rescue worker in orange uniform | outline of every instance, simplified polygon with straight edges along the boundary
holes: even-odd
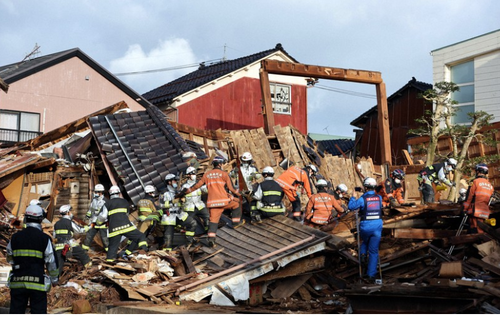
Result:
[[[469,188],[466,201],[463,204],[464,210],[470,217],[470,226],[471,230],[477,229],[477,233],[483,233],[482,229],[478,227],[478,221],[484,222],[485,219],[488,219],[491,213],[489,206],[490,200],[494,192],[494,188],[487,178],[488,170],[488,166],[483,163],[480,164],[476,165],[475,169],[476,173],[476,177]]]
[[[401,169],[395,169],[391,174],[389,178],[379,184],[376,189],[376,193],[382,196],[382,201],[383,207],[396,207],[400,206],[405,203],[403,196],[402,180],[404,180],[405,174]]]
[[[207,205],[210,215],[208,233],[208,239],[209,247],[216,247],[216,234],[220,218],[224,210],[230,209],[232,218],[233,228],[236,229],[244,225],[245,221],[241,219],[242,213],[240,202],[241,194],[234,188],[231,180],[227,172],[221,169],[226,162],[225,158],[221,156],[217,156],[212,160],[213,169],[206,172],[203,176],[196,184],[189,188],[184,188],[175,198],[179,198],[200,188],[205,184],[208,190]],[[233,195],[229,194],[226,189],[230,191]]]
[[[310,198],[306,207],[305,220],[308,226],[316,228],[327,224],[340,213],[344,212],[344,210],[337,201],[333,195],[327,193],[327,188],[328,184],[326,180],[322,179],[319,179],[316,184],[316,186],[318,193],[312,195]]]
[[[303,215],[301,209],[301,203],[300,199],[299,186],[303,186],[309,199],[312,196],[310,177],[316,174],[318,170],[316,166],[312,165],[305,166],[307,167],[303,169],[295,165],[290,167],[277,178],[276,181],[282,187],[285,194],[288,198],[292,205],[292,211],[291,215],[295,221],[303,222]]]

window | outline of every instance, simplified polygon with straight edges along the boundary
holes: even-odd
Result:
[[[291,115],[291,86],[289,85],[278,84],[274,83],[270,83],[271,97],[272,101],[273,111],[275,113],[283,114],[287,114]]]
[[[17,142],[26,141],[36,137],[39,135],[40,121],[40,114],[36,113],[20,112],[16,111],[0,110],[0,141],[7,142]]]
[[[474,99],[475,92],[474,85],[474,61],[470,61],[450,67],[451,77],[451,81],[459,86],[460,90],[452,93],[451,99],[458,102],[456,115],[452,119],[452,124],[469,123],[470,119],[466,113],[475,112]]]

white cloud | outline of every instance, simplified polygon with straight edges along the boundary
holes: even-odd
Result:
[[[109,70],[115,74],[121,73],[142,72],[141,74],[122,75],[118,77],[135,90],[142,94],[171,81],[194,70],[196,68],[186,68],[155,72],[144,72],[154,70],[173,68],[186,65],[193,65],[197,63],[196,58],[187,40],[178,38],[168,40],[160,41],[157,47],[153,48],[149,52],[145,52],[139,44],[130,45],[124,56],[113,60],[110,63]]]

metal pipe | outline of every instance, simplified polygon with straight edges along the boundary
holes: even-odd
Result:
[[[106,121],[108,124],[121,149],[126,158],[130,165],[133,171],[138,179],[140,183],[143,188],[145,187],[142,181],[130,159],[126,152],[124,147],[123,146],[123,145],[119,139],[112,125],[107,116],[105,116]]]
[[[290,249],[301,245],[312,240],[317,237],[315,235],[311,235],[311,236],[305,239],[272,252],[262,256],[228,269],[195,282],[186,285],[177,289],[176,294],[178,296],[180,292],[209,281],[216,279],[229,273],[240,269],[246,266],[256,262],[261,261],[273,256]]]

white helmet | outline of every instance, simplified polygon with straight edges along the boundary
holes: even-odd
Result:
[[[363,183],[364,187],[368,188],[372,188],[372,189],[376,187],[377,184],[375,179],[370,177],[367,177],[364,181]]]
[[[453,158],[450,158],[446,160],[447,165],[453,166],[451,167],[454,169],[455,169],[457,165],[457,160]]]
[[[348,190],[347,186],[344,184],[339,184],[336,189],[340,191],[342,193],[346,193]]]
[[[96,186],[95,184],[94,191],[97,192],[104,192],[105,190],[104,186],[101,184],[97,184]]]
[[[196,168],[195,168],[191,166],[187,168],[186,171],[186,175],[189,175],[196,174]]]
[[[37,199],[32,199],[34,200],[31,200],[29,205],[37,205],[41,206],[41,202]]]
[[[327,181],[323,179],[319,179],[316,183],[316,187],[324,187],[328,186],[328,185]]]
[[[171,174],[167,174],[165,178],[165,181],[169,181],[175,179],[176,177],[175,175],[170,173]]]
[[[120,190],[118,186],[114,185],[109,189],[109,194],[112,195],[119,194],[120,192]]]
[[[275,171],[274,170],[271,166],[267,166],[262,170],[262,174],[265,174],[274,175]]]
[[[152,185],[146,185],[144,188],[144,190],[146,194],[153,193],[155,192],[155,187]]]
[[[25,212],[25,217],[28,219],[32,219],[36,221],[41,222],[42,221],[44,216],[44,212],[42,208],[40,206],[36,205],[32,205],[28,206]]]
[[[196,159],[197,155],[193,152],[190,151],[185,153],[182,156],[182,158],[186,159],[188,158],[195,157]]]
[[[68,204],[66,205],[62,205],[59,209],[59,213],[63,215],[67,214],[71,211],[72,207],[72,206]]]
[[[315,173],[319,172],[318,171],[317,167],[311,164],[307,166],[309,168]]]
[[[247,161],[251,161],[253,158],[252,154],[249,152],[244,152],[241,156],[241,160],[247,162]]]
[[[461,195],[465,195],[467,193],[467,189],[463,188],[462,187],[459,191],[460,196]]]

